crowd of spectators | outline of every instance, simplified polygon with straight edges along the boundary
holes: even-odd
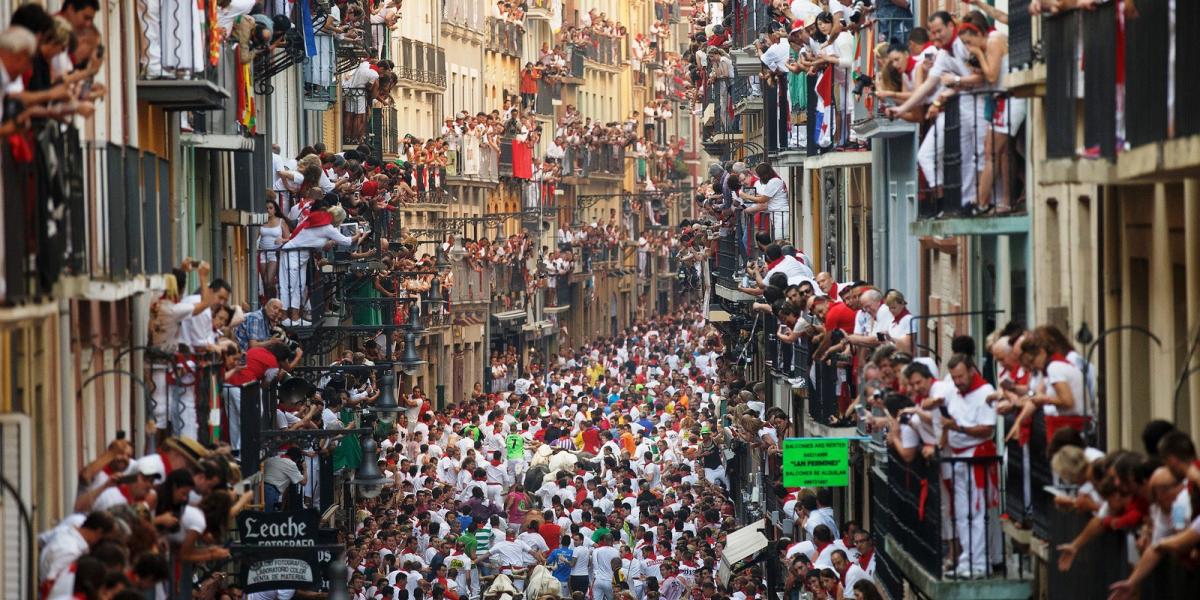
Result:
[[[31,147],[33,131],[50,121],[66,121],[77,115],[89,118],[95,111],[95,103],[106,95],[106,86],[95,79],[102,66],[104,51],[99,32],[92,22],[99,6],[94,0],[65,1],[62,11],[52,15],[38,5],[23,4],[11,16],[8,27],[0,32],[0,129],[0,136],[14,136],[10,140],[27,148]],[[33,159],[31,152],[14,153],[19,158],[29,155],[23,162]]]

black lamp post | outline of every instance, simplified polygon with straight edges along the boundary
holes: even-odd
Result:
[[[363,456],[360,464],[349,484],[358,489],[358,493],[365,498],[373,498],[378,496],[384,486],[392,482],[380,470],[378,464],[378,445],[371,435],[362,435],[360,443]]]
[[[416,351],[416,333],[410,330],[404,334],[406,346],[401,360],[398,364],[405,373],[411,374],[427,362],[419,357]]]

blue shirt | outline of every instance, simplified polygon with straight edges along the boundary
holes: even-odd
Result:
[[[248,350],[251,341],[263,341],[271,338],[271,333],[267,319],[262,309],[247,313],[243,321],[235,330],[235,334],[238,344],[242,351]]]
[[[571,561],[573,557],[573,552],[570,548],[560,547],[551,552],[547,558],[547,565],[553,565],[553,576],[561,582],[568,582],[572,568]]]

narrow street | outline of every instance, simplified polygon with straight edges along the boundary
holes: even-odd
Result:
[[[815,600],[1187,598],[1200,586],[1200,149],[1200,88],[1187,82],[1200,64],[1200,3],[1157,0],[0,0],[0,528],[0,600]]]

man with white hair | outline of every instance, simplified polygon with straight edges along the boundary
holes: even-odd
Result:
[[[20,92],[23,88],[20,78],[22,74],[30,69],[32,57],[37,47],[37,40],[35,35],[25,28],[13,26],[0,32],[0,100],[12,93]],[[14,133],[27,122],[29,109],[7,122],[4,112],[4,102],[0,101],[0,129],[0,134],[7,135]]]
[[[875,347],[889,341],[889,335],[894,319],[891,311],[883,301],[884,296],[878,289],[871,287],[862,292],[859,297],[860,306],[860,315],[866,315],[865,327],[846,338],[853,344],[863,347]]]

